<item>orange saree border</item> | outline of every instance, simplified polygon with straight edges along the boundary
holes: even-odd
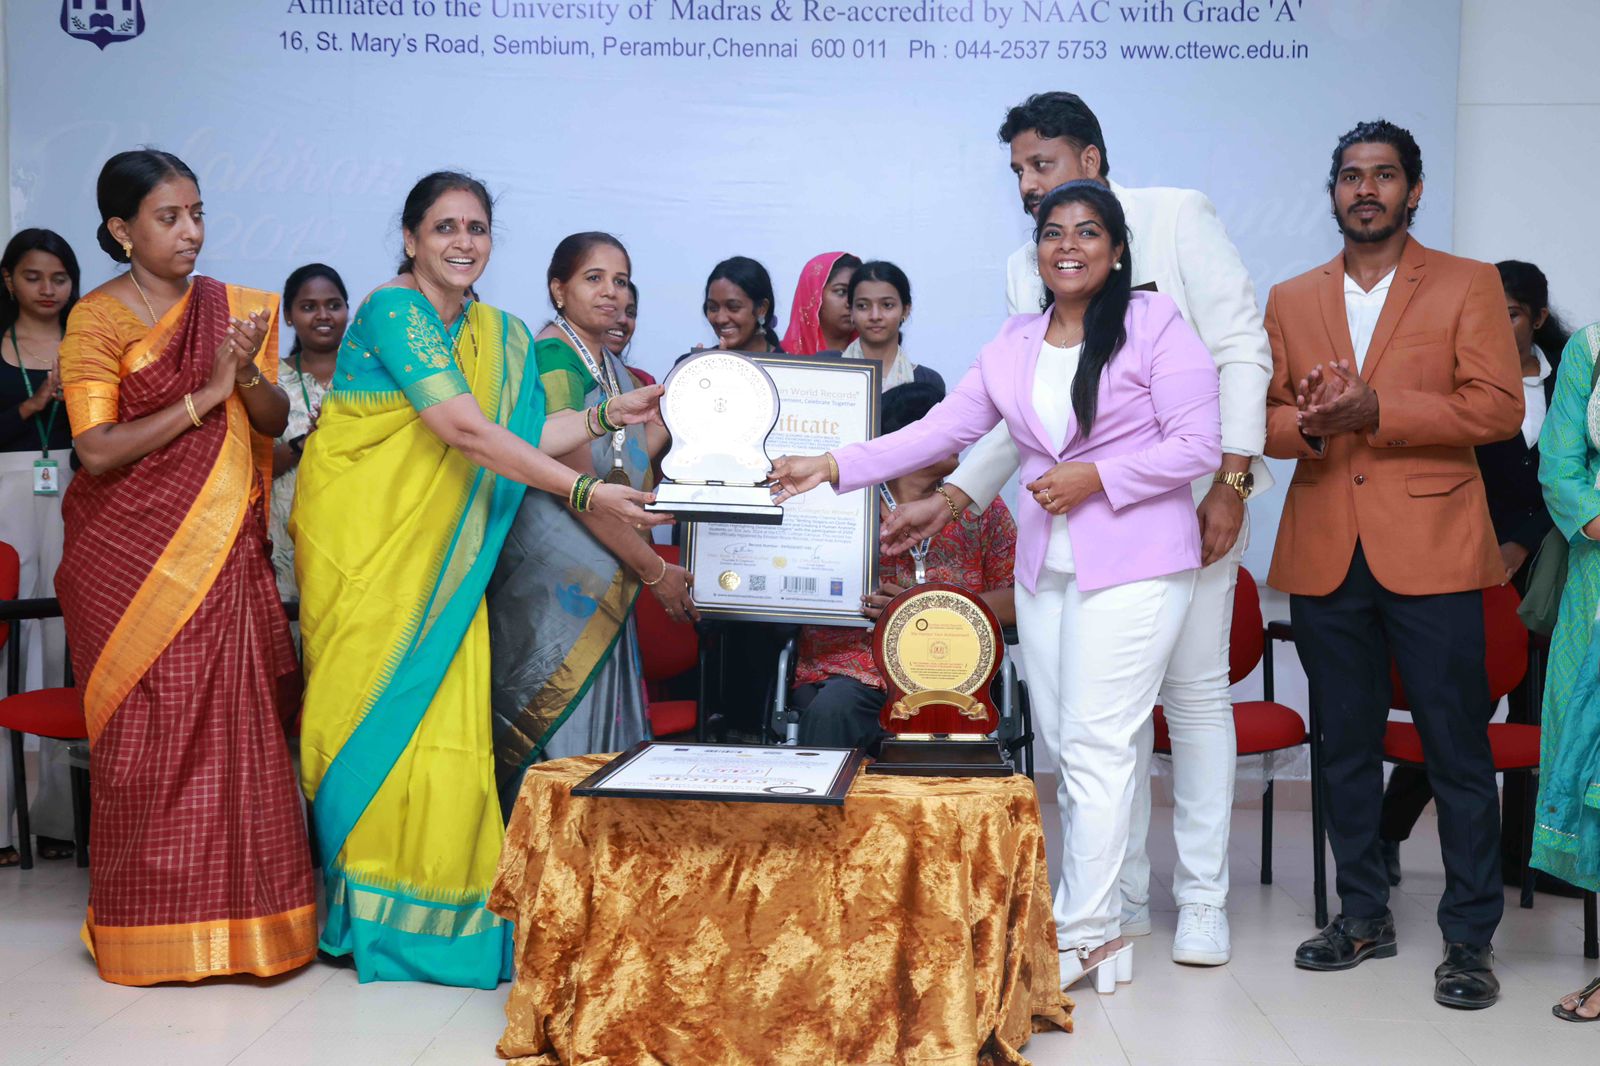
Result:
[[[96,926],[91,907],[81,934],[104,979],[117,984],[141,986],[173,981],[193,981],[240,972],[269,977],[303,966],[316,956],[317,918],[315,904],[277,914],[247,919],[224,919],[180,924],[126,927]]]
[[[261,492],[270,481],[271,441],[255,441],[243,403],[235,393],[226,401],[227,433],[212,469],[178,529],[111,632],[82,692],[90,742],[95,741],[133,688],[166,649],[210,591],[245,518],[253,485],[252,468],[264,469]],[[276,381],[276,295],[228,285],[229,314],[266,309],[273,324],[256,360],[266,380]],[[157,328],[127,351],[123,367],[149,365],[148,349],[159,353],[172,341],[174,330],[166,325],[171,311]]]

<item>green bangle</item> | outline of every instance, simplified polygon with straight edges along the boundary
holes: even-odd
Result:
[[[623,428],[614,424],[609,420],[608,413],[609,398],[601,400],[597,408],[597,420],[605,432],[610,433],[618,432]]]
[[[569,494],[569,506],[576,512],[582,513],[588,510],[592,501],[594,491],[600,482],[600,478],[585,474],[579,476]]]

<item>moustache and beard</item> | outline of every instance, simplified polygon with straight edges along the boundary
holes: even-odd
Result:
[[[1336,222],[1343,236],[1356,243],[1380,243],[1394,236],[1405,223],[1404,217],[1395,217],[1382,224],[1383,216],[1388,213],[1388,208],[1378,201],[1369,199],[1355,201],[1342,213],[1335,209]],[[1359,207],[1373,206],[1378,210],[1370,225],[1364,225],[1355,219],[1354,213]]]

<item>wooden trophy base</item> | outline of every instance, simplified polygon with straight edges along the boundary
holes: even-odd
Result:
[[[971,777],[991,777],[1010,776],[1014,771],[997,741],[982,735],[933,734],[920,736],[899,736],[882,739],[878,758],[866,767],[866,772],[907,776]]]

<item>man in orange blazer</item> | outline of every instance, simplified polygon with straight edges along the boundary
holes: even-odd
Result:
[[[1283,511],[1268,583],[1290,594],[1295,637],[1321,723],[1325,805],[1342,914],[1296,952],[1297,967],[1336,971],[1397,952],[1379,836],[1383,738],[1390,705],[1389,661],[1397,662],[1421,737],[1436,801],[1447,884],[1437,914],[1447,947],[1434,984],[1436,1001],[1458,1009],[1488,1007],[1498,996],[1490,943],[1503,911],[1496,784],[1486,727],[1493,711],[1486,673],[1481,589],[1505,579],[1472,447],[1517,433],[1523,405],[1516,348],[1495,267],[1429,250],[1408,235],[1423,190],[1421,153],[1409,131],[1381,121],[1363,123],[1342,137],[1333,155],[1328,189],[1345,248],[1333,261],[1272,288],[1265,316],[1275,366],[1268,396],[1267,455],[1298,460]]]

